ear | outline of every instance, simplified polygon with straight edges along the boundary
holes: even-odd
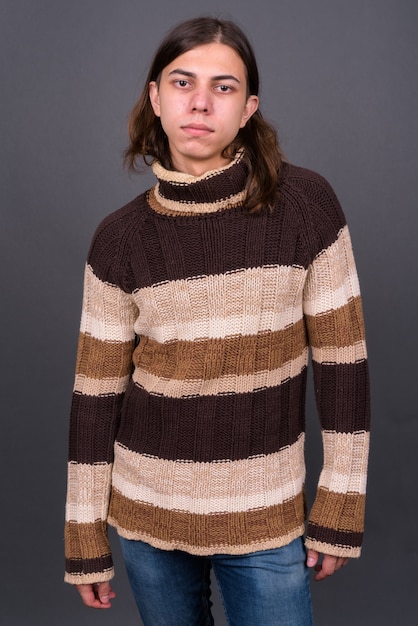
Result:
[[[240,128],[243,128],[252,115],[255,113],[258,108],[259,101],[258,97],[254,95],[250,95],[248,98],[244,108],[241,121]]]
[[[156,81],[153,81],[149,83],[149,99],[155,114],[158,117],[160,117],[160,107],[159,90]]]

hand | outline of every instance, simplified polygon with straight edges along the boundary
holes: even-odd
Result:
[[[110,600],[116,597],[115,593],[112,589],[110,584],[108,581],[92,584],[84,584],[76,585],[77,590],[81,596],[83,603],[90,608],[103,609],[111,608],[111,604]]]
[[[307,558],[307,567],[313,567],[317,573],[314,580],[318,581],[323,580],[329,576],[333,575],[337,571],[348,563],[349,559],[348,557],[338,557],[326,554],[322,554],[322,561],[320,561],[320,553],[309,548]]]

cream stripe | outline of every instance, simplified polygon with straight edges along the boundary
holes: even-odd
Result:
[[[171,281],[138,290],[133,294],[138,308],[142,312],[135,325],[135,330],[138,335],[146,335],[162,343],[178,339],[191,340],[213,338],[223,338],[228,336],[256,334],[263,331],[273,331],[280,330],[302,319],[302,292],[306,272],[303,268],[282,266],[268,266],[266,267],[246,269],[224,274],[197,277],[175,281]]]
[[[180,398],[190,396],[208,396],[231,393],[249,393],[259,389],[277,386],[290,379],[298,376],[307,365],[309,352],[306,347],[297,358],[274,370],[257,372],[253,374],[236,376],[227,376],[206,380],[181,380],[160,378],[150,373],[137,368],[133,375],[134,382],[141,386],[149,393],[174,398]]]
[[[108,502],[110,491],[112,464],[103,463],[91,465],[85,464],[78,464],[71,461],[68,465],[68,486],[66,512],[65,518],[67,522],[72,521],[79,523],[93,523],[99,519],[105,520],[107,516]]]
[[[318,363],[347,364],[352,364],[367,359],[367,353],[365,341],[364,340],[355,343],[353,346],[338,347],[312,348],[312,359]]]
[[[292,317],[292,324],[302,319],[301,311],[299,317],[294,309],[290,308],[282,317],[273,311],[265,311],[255,315],[247,315],[243,314],[238,316],[225,318],[214,317],[209,320],[208,316],[196,318],[194,325],[191,320],[184,323],[175,323],[174,319],[164,326],[153,325],[137,334],[144,334],[161,343],[178,340],[185,340],[189,341],[224,338],[235,336],[242,336],[255,335],[260,332],[273,331],[280,331],[289,325],[289,318]],[[135,327],[139,331],[139,324],[143,327],[142,318]]]
[[[347,304],[350,298],[360,295],[360,290],[351,244],[348,228],[344,227],[340,232],[337,240],[317,257],[310,267],[304,292],[304,312],[312,316],[342,307]]]
[[[114,394],[119,394],[125,391],[130,379],[130,375],[120,378],[108,378],[100,379],[90,378],[84,375],[78,374],[75,378],[74,391],[87,396],[94,396]]]
[[[100,340],[105,341],[125,342],[130,341],[134,338],[134,323],[138,313],[131,294],[127,294],[117,287],[103,282],[95,276],[91,267],[87,265],[85,271],[83,306],[80,331]]]
[[[164,208],[175,212],[184,211],[186,207],[189,213],[212,213],[217,212],[232,205],[235,206],[242,204],[246,196],[246,192],[242,191],[237,194],[231,196],[214,202],[182,202],[179,200],[171,200],[164,197],[159,191],[159,185],[158,183],[154,189],[154,193],[157,200]]]
[[[210,514],[224,512],[242,512],[252,509],[269,507],[290,500],[302,491],[304,482],[304,438],[302,434],[296,443],[274,454],[237,461],[223,461],[208,463],[200,463],[162,460],[135,453],[116,443],[113,477],[113,486],[127,498],[165,509],[200,514]]]
[[[231,168],[232,168],[242,159],[243,151],[239,151],[231,162],[225,166],[211,170],[210,170],[199,176],[182,172],[165,169],[158,160],[152,163],[152,169],[156,177],[161,180],[169,182],[173,187],[174,185],[183,186],[190,185],[210,179],[226,172]]]
[[[353,433],[339,433],[324,431],[322,436],[324,449],[324,468],[321,474],[318,485],[332,492],[339,493],[353,493],[366,494],[366,486],[369,443],[370,437],[369,433],[364,431]]]

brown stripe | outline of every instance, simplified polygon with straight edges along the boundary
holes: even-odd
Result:
[[[71,575],[75,576],[80,575],[85,575],[99,573],[102,577],[105,572],[112,570],[113,564],[112,556],[109,554],[102,558],[88,559],[84,560],[78,559],[66,559],[65,562],[66,572]],[[96,578],[93,582],[100,582]],[[77,583],[82,581],[77,581]]]
[[[261,454],[270,454],[294,443],[304,431],[304,391],[306,383],[306,368],[300,375],[291,379],[278,387],[262,389],[255,393],[229,394],[214,396],[179,398],[169,398],[150,395],[138,386],[130,384],[125,395],[122,417],[116,440],[131,451],[171,460],[189,460],[204,462],[216,460],[238,460]],[[84,462],[96,462],[94,458]],[[87,410],[87,416],[92,414]]]
[[[243,200],[245,196],[244,192],[240,192],[229,197],[216,202],[207,203],[191,204],[183,201],[183,203],[164,198],[160,184],[159,189],[153,188],[147,192],[147,200],[151,208],[158,213],[171,216],[189,216],[193,214],[211,213],[242,206]]]
[[[243,192],[248,174],[248,167],[239,155],[225,168],[219,168],[199,177],[195,177],[182,173],[175,173],[165,170],[157,163],[153,164],[153,170],[159,181],[159,190],[164,200],[172,200],[175,204],[186,203],[193,206],[192,210],[196,211],[196,204],[200,209],[200,205],[208,202],[221,204],[222,200]]]
[[[368,375],[368,366],[366,361],[350,364],[324,365],[312,361],[314,376],[316,397],[322,428],[329,431],[347,432],[370,431],[370,405]],[[332,396],[334,401],[329,401]]]
[[[113,447],[119,423],[119,417],[123,400],[123,394],[96,397],[92,396],[84,396],[78,393],[73,393],[71,416],[71,424],[69,440],[69,461],[88,464],[112,462],[114,454]]]
[[[132,354],[134,343],[133,341],[125,342],[120,342],[102,341],[84,333],[80,333],[78,345],[78,354],[76,368],[76,373],[94,379],[110,378],[114,377],[119,378],[129,375],[132,369]]]
[[[338,531],[332,528],[317,526],[313,524],[309,524],[307,532],[307,537],[312,540],[335,547],[346,548],[361,548],[363,537],[363,533],[361,532]]]
[[[150,206],[155,212],[168,215],[175,216],[186,216],[190,214],[190,211],[188,211],[186,206],[184,211],[179,211],[166,208],[158,201],[155,195],[155,188],[151,188],[153,189],[148,190],[146,194],[146,199]]]
[[[332,529],[340,529],[343,531],[353,533],[359,533],[363,531],[364,524],[365,502],[365,498],[364,494],[347,494],[331,492],[325,489],[320,487],[313,505],[309,520],[311,524]],[[326,538],[320,540],[326,541]]]
[[[110,549],[106,531],[107,525],[105,521],[97,521],[93,523],[84,523],[80,524],[73,522],[67,522],[65,525],[65,555],[67,559],[74,560],[86,560],[103,558],[110,555]]]
[[[306,346],[306,339],[303,320],[281,331],[260,333],[256,335],[229,337],[225,339],[209,339],[205,341],[175,341],[165,344],[143,337],[135,351],[133,359],[136,366],[158,377],[181,380],[209,380],[228,375],[246,375],[262,371],[271,371],[300,356]]]
[[[306,315],[306,320],[310,343],[314,347],[319,347],[328,346],[339,347],[350,346],[364,339],[364,325],[361,301],[360,297],[356,297],[349,300],[348,304],[336,310],[315,316]]]
[[[130,500],[121,495],[117,490],[113,490],[111,499],[109,515],[111,523],[121,527],[134,535],[151,537],[162,542],[205,548],[216,547],[227,549],[227,547],[254,543],[286,535],[297,529],[304,521],[304,497],[301,492],[297,497],[282,504],[266,508],[236,513],[223,513],[208,515],[191,514],[178,511],[170,511]]]

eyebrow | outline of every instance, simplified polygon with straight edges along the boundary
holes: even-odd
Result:
[[[177,68],[169,72],[169,76],[175,74],[179,74],[191,78],[197,78],[197,75],[195,73],[179,68]],[[239,85],[241,82],[238,78],[233,75],[224,74],[226,75],[220,75],[214,76],[210,79],[214,81],[225,80],[231,80],[237,82]]]

